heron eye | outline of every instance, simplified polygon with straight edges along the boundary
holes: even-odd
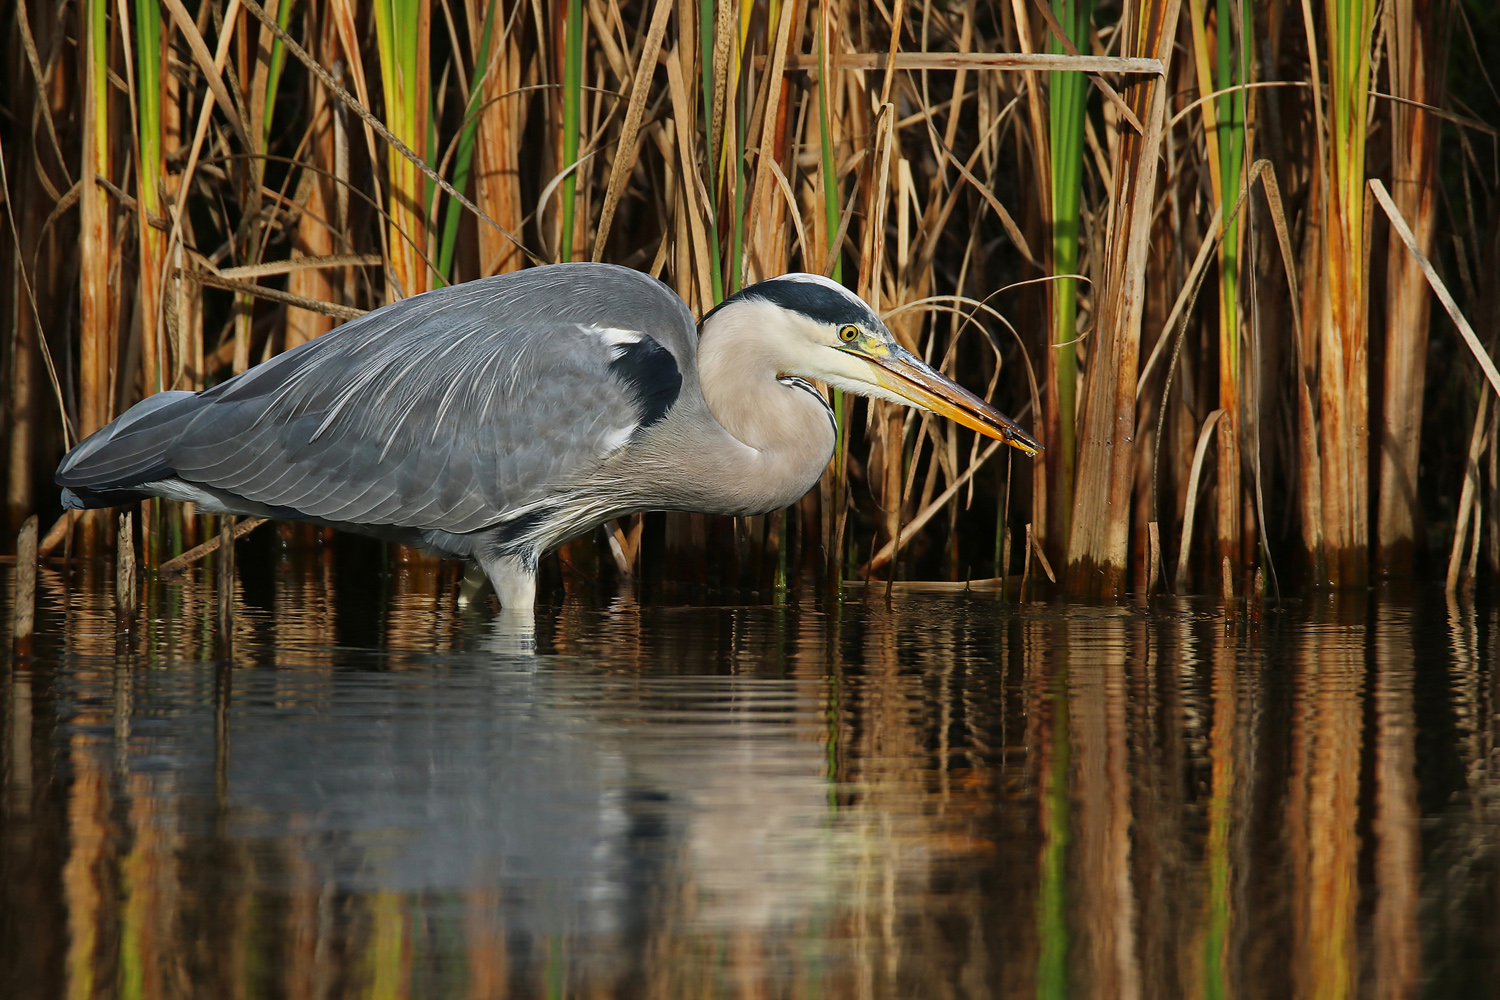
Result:
[[[849,343],[853,342],[858,336],[858,328],[852,325],[846,325],[839,330],[839,337],[842,342]]]

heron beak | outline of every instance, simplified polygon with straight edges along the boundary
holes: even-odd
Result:
[[[883,355],[860,353],[872,365],[876,383],[919,407],[949,418],[979,433],[1004,442],[1029,456],[1035,456],[1043,446],[1012,420],[975,395],[941,374],[904,349],[897,348],[894,352]]]

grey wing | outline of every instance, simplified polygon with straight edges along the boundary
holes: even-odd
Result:
[[[580,266],[576,269],[545,268],[430,292],[372,313],[196,397],[161,408],[175,425],[157,467],[184,481],[296,515],[332,522],[469,532],[500,523],[586,476],[643,428],[663,418],[676,400],[693,359],[673,355],[691,349],[692,317],[666,287],[634,272]]]

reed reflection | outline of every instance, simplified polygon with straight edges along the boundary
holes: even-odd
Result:
[[[1143,622],[1125,619],[1129,612],[1123,610],[1074,624],[1067,646],[1066,675],[1074,753],[1074,796],[1076,803],[1076,914],[1083,919],[1078,972],[1080,989],[1087,996],[1132,1000],[1140,996],[1136,940],[1136,897],[1130,866],[1132,811],[1130,789],[1124,675],[1126,657],[1142,654]]]
[[[7,997],[382,996],[1192,997],[1460,995],[1495,971],[1497,746],[1493,613],[1461,600],[1429,617],[1418,608],[1328,600],[1253,628],[1226,625],[1214,605],[1181,602],[1126,608],[1009,607],[986,597],[873,597],[835,607],[662,608],[621,595],[598,606],[575,602],[540,623],[533,651],[497,653],[494,621],[445,597],[455,582],[417,566],[363,594],[338,560],[312,559],[236,587],[234,660],[215,662],[213,577],[150,587],[139,630],[117,637],[106,582],[42,575],[37,659],[5,667],[0,851],[0,992]]]
[[[1399,1000],[1417,996],[1421,981],[1419,921],[1421,862],[1416,751],[1416,721],[1413,697],[1415,656],[1409,608],[1382,606],[1376,610],[1374,645],[1374,671],[1375,813],[1372,825],[1375,844],[1374,876],[1376,892],[1373,934],[1372,995],[1380,1000]]]

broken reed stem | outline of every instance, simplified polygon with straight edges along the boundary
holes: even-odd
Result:
[[[1148,523],[1148,553],[1147,596],[1149,597],[1159,577],[1161,569],[1161,549],[1159,521],[1153,520]]]
[[[1156,58],[1119,57],[1046,53],[979,52],[897,52],[891,64],[896,72],[980,70],[1036,72],[1078,72],[1094,77],[1100,74],[1122,74],[1160,76],[1165,72],[1162,62]],[[863,53],[842,51],[831,55],[827,62],[835,72],[866,72],[885,69],[888,58],[887,52]],[[822,62],[818,54],[792,54],[786,59],[786,69],[794,71],[817,70]]]
[[[176,273],[185,279],[210,287],[234,291],[244,295],[293,306],[324,315],[344,320],[355,319],[365,314],[366,310],[324,302],[249,282],[227,278],[206,272],[188,269],[180,269]]]
[[[17,537],[12,626],[12,643],[14,654],[18,657],[30,655],[31,650],[35,616],[35,596],[38,559],[38,517],[33,514],[25,520]]]
[[[233,595],[235,576],[235,563],[234,540],[235,518],[231,515],[219,515],[216,603],[217,615],[217,628],[221,659],[228,659],[232,652],[233,612]]]
[[[69,509],[63,512],[52,525],[47,533],[40,542],[38,548],[38,558],[45,558],[51,555],[53,551],[67,539],[68,534],[83,512]]]
[[[116,608],[121,630],[129,630],[135,616],[137,601],[137,563],[133,532],[133,514],[129,510],[120,514],[117,527],[115,597]]]
[[[1180,541],[1177,567],[1173,582],[1174,590],[1180,594],[1186,586],[1188,563],[1192,539],[1204,460],[1209,444],[1213,439],[1215,428],[1226,412],[1222,409],[1216,409],[1204,421],[1193,456],[1187,487],[1182,534]]]
[[[625,586],[630,586],[633,580],[632,561],[628,550],[629,542],[617,521],[613,520],[603,526],[607,540],[621,583]]]
[[[1460,498],[1455,519],[1454,535],[1449,557],[1445,582],[1446,591],[1451,594],[1457,590],[1462,578],[1463,555],[1467,536],[1471,526],[1477,540],[1480,523],[1472,516],[1476,511],[1479,486],[1479,460],[1489,442],[1486,432],[1491,395],[1485,392],[1480,397],[1469,441]]]
[[[1032,525],[1029,521],[1025,527],[1025,547],[1023,559],[1023,569],[1018,598],[1018,603],[1025,603],[1029,597],[1029,586],[1033,547],[1033,532]]]
[[[165,579],[180,575],[189,567],[219,549],[224,541],[222,533],[180,555],[161,564],[158,570],[159,575]],[[237,541],[257,528],[267,522],[267,518],[248,517],[234,526],[232,540]]]

